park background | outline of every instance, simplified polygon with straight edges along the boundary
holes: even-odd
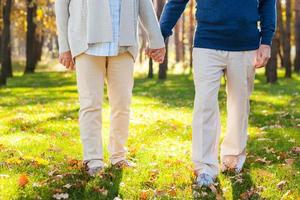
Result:
[[[244,171],[240,174],[220,174],[216,185],[206,190],[197,189],[193,183],[194,176],[190,159],[191,149],[191,126],[194,91],[192,76],[191,54],[195,23],[194,14],[195,1],[190,0],[187,8],[174,30],[174,34],[168,41],[168,56],[164,63],[159,65],[154,63],[145,56],[146,38],[142,28],[140,32],[141,49],[135,68],[135,83],[130,130],[131,134],[128,142],[129,158],[137,163],[137,168],[133,169],[118,170],[109,165],[100,177],[90,178],[84,173],[81,162],[81,147],[77,120],[79,106],[74,72],[67,71],[57,62],[58,48],[55,23],[54,0],[0,0],[0,160],[0,199],[113,199],[117,197],[124,199],[300,199],[300,193],[300,79],[300,0],[292,0],[278,1],[277,7],[278,15],[278,25],[272,48],[272,57],[266,68],[258,70],[255,82],[255,91],[251,98],[252,111],[250,116],[248,154]],[[222,87],[219,95],[222,121],[222,133],[226,126],[226,102],[225,81],[222,79]],[[103,131],[105,148],[107,144],[109,122],[109,107],[105,97],[103,109]],[[165,0],[154,0],[156,12],[159,17],[165,4]],[[106,162],[108,157],[105,149]]]

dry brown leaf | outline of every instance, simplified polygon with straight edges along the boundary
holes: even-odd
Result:
[[[286,159],[285,161],[287,165],[292,165],[294,163],[295,159]]]
[[[223,194],[217,193],[216,196],[216,200],[223,200],[224,199],[222,195]]]
[[[214,185],[210,185],[209,188],[210,188],[212,192],[216,194],[217,192],[217,190],[215,186]]]
[[[251,198],[256,192],[257,191],[253,188],[251,188],[251,189],[241,194],[240,197],[242,200],[247,200]]]
[[[154,195],[159,197],[165,195],[166,192],[163,190],[156,189],[154,192]]]
[[[71,184],[67,184],[63,186],[63,187],[68,189],[72,187],[72,185]]]
[[[300,147],[294,147],[292,150],[294,153],[299,154],[300,154]]]
[[[174,197],[178,194],[176,194],[176,190],[175,186],[172,186],[168,191],[168,193],[170,196]]]
[[[142,190],[140,194],[140,198],[141,200],[145,200],[148,199],[148,190]]]
[[[281,181],[276,185],[279,190],[282,190],[284,186],[285,186],[287,182],[283,180],[284,181]]]
[[[101,193],[102,195],[107,196],[108,192],[109,191],[104,188],[96,187],[95,187],[93,188],[95,192]]]
[[[68,199],[69,198],[69,194],[67,193],[57,193],[52,196],[53,198],[58,200],[63,199]]]
[[[270,164],[271,162],[272,161],[267,161],[266,158],[258,158],[254,161],[262,164]]]
[[[26,174],[23,174],[19,177],[18,184],[20,187],[24,187],[28,184],[29,180]]]

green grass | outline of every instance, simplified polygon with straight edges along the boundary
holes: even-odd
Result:
[[[120,170],[114,168],[109,165],[101,176],[94,178],[90,178],[83,172],[80,162],[82,156],[77,119],[79,106],[77,100],[77,95],[74,73],[54,72],[40,72],[32,75],[18,76],[9,80],[7,87],[0,88],[0,199],[51,199],[54,194],[68,192],[70,199],[112,199],[117,196],[123,199],[137,199],[141,198],[156,199],[257,199],[299,199],[300,193],[300,157],[292,148],[300,146],[300,76],[295,75],[293,79],[288,80],[280,78],[279,83],[274,85],[266,84],[261,72],[256,78],[256,89],[251,99],[252,111],[250,118],[250,135],[247,149],[248,157],[243,174],[237,176],[230,174],[220,174],[216,187],[217,191],[195,189],[193,182],[194,178],[190,156],[191,152],[191,121],[194,92],[192,77],[188,75],[170,75],[167,81],[148,80],[140,76],[136,76],[133,102],[132,106],[131,133],[128,143],[129,157],[137,163],[137,168]],[[105,144],[105,159],[108,163],[108,157],[106,149],[108,139],[109,117],[109,109],[106,97],[103,112],[103,132]],[[223,133],[226,121],[225,100],[226,96],[223,84],[220,96]],[[23,187],[19,186],[19,178],[23,173],[28,177],[29,183]],[[281,181],[285,181],[281,188],[276,185]]]

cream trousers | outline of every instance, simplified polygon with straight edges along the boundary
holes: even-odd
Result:
[[[245,151],[247,140],[247,134],[249,110],[249,99],[253,88],[255,73],[254,67],[256,51],[242,51],[236,52],[197,48],[193,48],[194,79],[196,95],[195,95],[193,119],[192,128],[193,132],[192,147],[192,159],[195,167],[195,171],[199,173],[206,173],[214,177],[219,174],[218,153],[219,139],[221,130],[218,100],[218,94],[220,86],[220,81],[224,73],[226,77],[227,105],[227,131],[224,139],[221,145],[221,160],[225,156],[235,156],[240,157],[242,163],[245,161]]]
[[[79,95],[80,108],[79,115],[80,134],[83,146],[83,158],[84,162],[88,162],[88,167],[94,167],[103,166],[102,126],[102,102],[104,94],[104,88],[105,78],[107,81],[109,104],[111,109],[110,122],[110,131],[108,149],[110,155],[110,159],[113,164],[125,159],[126,150],[125,145],[128,138],[129,130],[130,107],[134,80],[133,77],[134,61],[131,55],[127,52],[117,56],[109,57],[92,56],[86,54],[82,54],[76,58],[76,66],[77,84]]]

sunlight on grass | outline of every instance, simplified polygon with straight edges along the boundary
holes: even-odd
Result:
[[[138,164],[137,168],[119,171],[109,165],[101,176],[96,178],[90,178],[83,173],[81,163],[82,149],[78,127],[78,98],[74,74],[69,72],[40,72],[32,75],[20,76],[10,79],[7,87],[0,88],[0,199],[51,199],[55,193],[68,193],[71,199],[112,199],[117,196],[123,199],[138,199],[145,196],[149,199],[214,199],[220,196],[225,199],[238,199],[251,193],[251,199],[279,199],[284,196],[284,199],[296,199],[300,194],[300,161],[299,154],[292,149],[300,145],[300,101],[299,97],[300,89],[300,76],[296,76],[291,80],[280,79],[278,84],[272,85],[266,84],[262,72],[256,77],[256,89],[251,99],[252,112],[250,118],[248,153],[248,159],[243,173],[238,176],[230,174],[220,174],[216,192],[198,190],[193,184],[194,179],[191,158],[191,125],[194,94],[192,76],[188,75],[170,75],[167,81],[161,81],[144,79],[145,75],[136,76],[132,107],[130,131],[131,133],[128,142],[128,157]],[[109,164],[107,148],[110,116],[107,96],[105,96],[103,110],[103,140],[105,148],[105,161]],[[226,96],[223,79],[219,97],[220,99],[221,117],[223,137],[226,129]],[[25,187],[21,187],[19,183],[20,174],[25,174],[30,181]],[[277,186],[282,181],[282,186]]]

